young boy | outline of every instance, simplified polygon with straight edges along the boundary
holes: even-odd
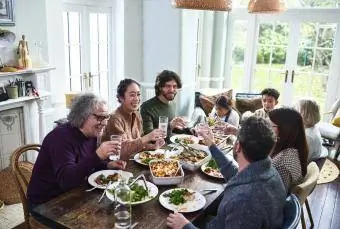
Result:
[[[259,117],[268,118],[268,112],[274,109],[275,106],[277,105],[280,94],[276,89],[270,88],[266,88],[261,91],[262,98],[262,104],[263,108],[259,109],[254,112],[254,115]]]

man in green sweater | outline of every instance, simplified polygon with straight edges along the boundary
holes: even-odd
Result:
[[[142,104],[140,109],[143,122],[143,130],[144,134],[148,134],[154,129],[158,129],[159,117],[164,116],[168,117],[169,122],[168,127],[167,135],[169,136],[174,129],[183,130],[186,126],[186,125],[182,117],[175,117],[175,112],[174,108],[171,103],[174,99],[177,93],[177,90],[182,87],[182,83],[180,78],[175,72],[167,70],[163,70],[156,78],[155,87],[155,92],[156,96],[146,101]]]

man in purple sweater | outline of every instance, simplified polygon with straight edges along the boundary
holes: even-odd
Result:
[[[80,96],[74,100],[72,107],[68,116],[68,122],[57,127],[50,132],[45,138],[33,169],[32,176],[27,191],[27,196],[30,209],[36,205],[46,202],[67,191],[83,184],[89,175],[98,170],[105,169],[123,169],[126,163],[122,161],[107,161],[109,155],[121,149],[119,145],[111,141],[103,142],[98,148],[97,143],[97,137],[101,136],[109,118],[109,112],[106,102],[100,99],[93,94],[89,93]]]

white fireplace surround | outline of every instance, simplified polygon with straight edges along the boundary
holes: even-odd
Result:
[[[0,73],[0,85],[6,84],[9,80],[13,81],[17,78],[25,81],[29,80],[32,81],[39,94],[39,97],[33,96],[25,96],[0,102],[0,122],[5,125],[0,125],[0,137],[2,141],[0,148],[0,154],[1,158],[10,158],[8,157],[19,145],[12,144],[13,142],[19,142],[18,139],[13,139],[12,143],[7,140],[4,141],[5,137],[9,130],[3,130],[7,127],[3,120],[16,120],[20,123],[24,123],[21,125],[21,133],[15,133],[19,139],[23,135],[23,141],[20,141],[24,144],[41,143],[47,132],[45,117],[49,110],[45,105],[45,101],[48,101],[50,97],[50,91],[51,87],[50,82],[50,76],[49,72],[55,68],[51,67],[47,67],[45,68],[22,70],[17,72],[5,73]],[[9,165],[9,160],[0,164],[0,170]],[[16,110],[22,109],[22,115],[14,115]],[[27,159],[34,161],[34,157]],[[11,136],[15,136],[12,132]],[[19,120],[19,116],[22,120]]]

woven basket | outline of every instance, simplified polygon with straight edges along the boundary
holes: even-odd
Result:
[[[206,10],[225,11],[230,11],[232,8],[232,1],[230,0],[172,0],[172,5],[176,8],[190,9],[201,10]]]
[[[285,4],[283,0],[250,0],[248,6],[248,11],[251,13],[264,13],[281,12],[285,10]]]
[[[18,191],[14,176],[13,175],[10,168],[6,168],[0,172],[0,199],[6,204],[11,204],[20,203],[21,201],[20,195]]]

